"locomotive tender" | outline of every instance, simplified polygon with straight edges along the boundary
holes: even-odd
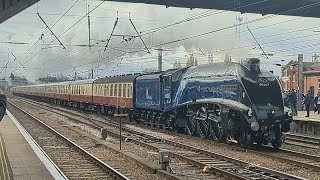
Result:
[[[144,122],[159,127],[163,127],[193,135],[197,135],[203,138],[211,138],[217,141],[231,141],[236,140],[244,147],[248,147],[254,143],[263,144],[271,143],[275,149],[281,145],[283,132],[287,132],[295,127],[290,111],[284,108],[281,90],[278,80],[272,73],[260,70],[260,59],[250,58],[245,60],[241,63],[224,62],[202,65],[175,70],[170,70],[158,73],[142,75],[127,75],[103,78],[95,80],[90,80],[41,85],[17,87],[13,93],[65,105],[111,115],[120,111],[130,114],[130,118],[138,122]],[[44,90],[36,90],[40,87]]]

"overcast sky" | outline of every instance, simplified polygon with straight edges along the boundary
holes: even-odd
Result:
[[[223,61],[226,53],[231,54],[233,61],[238,61],[243,58],[250,57],[259,57],[262,61],[262,68],[269,70],[275,69],[276,75],[280,74],[280,68],[274,64],[280,63],[284,64],[290,60],[296,60],[299,53],[304,54],[304,61],[311,61],[311,56],[315,53],[319,53],[320,20],[315,18],[308,18],[270,15],[264,16],[253,14],[242,14],[234,12],[211,10],[178,8],[140,4],[105,2],[99,6],[102,1],[90,0],[43,0],[0,25],[0,47],[1,77],[8,77],[12,72],[17,75],[25,75],[29,80],[34,80],[41,76],[63,74],[71,77],[76,71],[78,75],[88,76],[93,68],[95,77],[116,74],[122,74],[142,71],[146,69],[157,68],[157,49],[162,47],[165,51],[163,53],[163,69],[172,68],[175,61],[180,61],[184,66],[188,55],[193,53],[200,64],[208,63],[208,54],[213,54],[215,61]],[[91,43],[93,47],[89,48],[88,18],[84,18],[89,3],[91,26]],[[63,48],[38,17],[37,11],[44,20],[58,38],[67,49]],[[113,34],[123,36],[112,36],[105,52],[104,47],[113,29],[117,16],[119,20]],[[135,31],[129,20],[129,13],[135,27],[142,35],[142,39],[148,48],[149,53]],[[272,55],[267,59],[250,33],[249,28],[265,52]],[[231,26],[252,21],[253,20],[260,20],[254,23],[232,27]],[[199,17],[182,23],[176,23],[191,17]],[[202,36],[195,36],[207,32],[213,32]],[[70,9],[64,17],[61,16]],[[199,15],[206,15],[200,19]]]

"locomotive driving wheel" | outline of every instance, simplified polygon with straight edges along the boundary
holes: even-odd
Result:
[[[186,132],[188,135],[192,135],[193,136],[196,132],[196,115],[192,115],[194,116],[189,116],[186,121],[186,127],[185,125]]]
[[[209,134],[209,120],[207,116],[207,113],[198,111],[196,117],[197,127],[198,133],[201,138],[207,138]]]
[[[210,134],[211,138],[215,141],[220,142],[223,140],[223,130],[220,123],[218,122],[212,121],[211,119],[210,124]]]
[[[282,140],[283,138],[280,126],[278,125],[276,126],[275,127],[275,140],[272,141],[272,145],[274,149],[274,150],[278,151],[281,146]]]
[[[161,115],[159,113],[155,113],[154,118],[154,122],[156,127],[160,129],[161,127],[162,129],[161,120]]]
[[[239,142],[241,146],[241,147],[245,148],[249,148],[252,144],[252,140],[251,133],[249,132],[243,131],[245,132],[242,132],[240,137],[239,138]]]
[[[158,113],[154,112],[150,114],[150,120],[151,126],[156,127],[156,114]]]

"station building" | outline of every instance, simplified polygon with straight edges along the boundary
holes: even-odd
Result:
[[[320,62],[316,61],[312,61],[314,62],[303,62],[303,69],[302,73],[303,81],[303,87],[302,91],[304,92],[308,90],[310,90],[313,95],[316,95],[319,91],[320,93]],[[298,90],[299,89],[298,80],[299,76],[298,74],[298,70],[299,66],[297,61],[291,60],[289,63],[282,68],[282,72],[280,80],[283,92],[284,91],[292,89]]]

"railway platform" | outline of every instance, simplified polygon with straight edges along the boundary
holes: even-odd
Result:
[[[48,180],[53,179],[59,179],[59,173],[53,166],[50,162],[50,159],[47,158],[44,152],[43,153],[34,141],[29,137],[27,132],[24,129],[12,115],[7,110],[7,115],[5,115],[3,119],[0,123],[0,161],[1,159],[0,168],[0,178],[3,180],[13,180],[11,179],[20,180],[39,180],[44,179]]]
[[[317,112],[315,113],[312,111],[310,111],[310,117],[305,117],[306,115],[306,111],[298,111],[298,116],[294,116],[293,119],[297,121],[308,121],[313,122],[311,121],[318,122],[320,123],[320,114],[317,114]]]
[[[315,113],[312,111],[310,111],[310,117],[305,117],[306,115],[306,111],[299,111],[298,114],[298,116],[294,116],[293,118],[296,123],[297,123],[298,127],[296,131],[296,133],[298,133],[306,135],[316,136],[320,137],[320,114]]]

